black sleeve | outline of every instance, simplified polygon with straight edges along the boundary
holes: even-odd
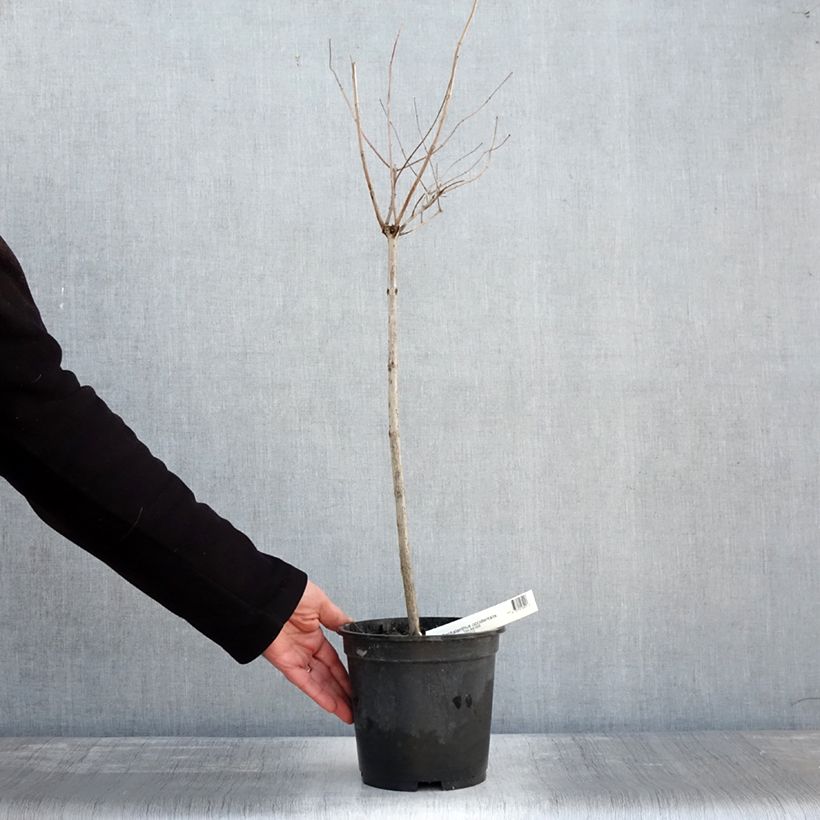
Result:
[[[110,566],[116,572],[226,650],[240,664],[253,660],[271,643],[298,604],[308,580],[304,572],[281,560],[258,551],[246,536],[204,504],[198,502],[186,485],[146,448],[120,418],[88,386],[81,386],[73,373],[61,367],[61,349],[44,326],[17,259],[0,236],[0,474],[24,496],[41,520]]]

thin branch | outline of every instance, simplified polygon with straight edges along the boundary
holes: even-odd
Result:
[[[469,168],[456,177],[451,178],[442,188],[441,196],[445,193],[472,182],[476,180],[486,172],[491,160],[492,154],[506,143],[510,136],[509,134],[499,143],[496,146],[495,141],[497,127],[497,119],[491,146],[483,152]],[[481,171],[472,177],[464,178],[464,175],[469,173],[486,155],[487,159]]]
[[[415,217],[420,205],[425,202],[425,198],[429,198],[430,205],[438,198],[439,192],[438,186],[433,193],[426,191],[418,197],[411,210],[411,214],[408,223]],[[422,208],[423,211],[426,208]]]
[[[421,218],[418,224],[413,228],[407,228],[406,225],[410,223],[405,223],[405,227],[400,231],[399,236],[404,236],[419,230],[423,227],[430,224],[435,217],[443,213],[443,209],[439,208],[426,222]]]
[[[460,162],[465,159],[477,150],[483,145],[483,141],[477,145],[477,146],[454,161],[444,170],[445,175],[449,170]]]
[[[471,118],[485,107],[502,86],[507,82],[512,75],[511,71],[499,84],[484,101],[480,106],[457,122],[456,124],[447,136],[441,143],[436,150],[440,150],[444,148],[459,127],[465,122]]]
[[[333,66],[332,55],[332,42],[329,38],[328,42],[329,52],[329,68],[335,79],[341,93],[346,103],[351,114],[353,114],[352,106],[342,84],[338,75]]]
[[[512,75],[511,71],[478,108],[461,119],[453,128],[444,140],[437,146],[433,152],[435,154],[442,150],[452,137],[458,127],[477,113],[490,101],[495,94]],[[406,168],[424,162],[425,157],[423,156],[416,159],[411,159],[404,164],[399,170],[398,175]],[[422,139],[410,155],[411,158],[422,145],[429,134],[435,124],[436,120],[434,119],[433,123],[428,130]],[[440,106],[439,112],[442,110]]]
[[[493,148],[487,150],[487,161],[482,169],[478,173],[471,177],[466,178],[462,177],[454,178],[448,181],[442,188],[439,196],[443,197],[445,193],[449,193],[451,191],[473,182],[480,178],[488,169],[490,158],[493,152],[504,145],[509,137],[509,134],[503,141]]]
[[[424,225],[424,213],[435,204],[439,208],[433,216],[437,216],[442,211],[440,201],[445,195],[478,179],[485,173],[490,163],[492,154],[506,143],[510,135],[506,135],[500,143],[496,144],[497,128],[498,123],[496,117],[492,143],[466,171],[448,180],[443,185],[438,185],[432,194],[427,193],[420,196],[415,203],[410,216],[403,225],[403,229],[409,225],[417,219]],[[486,161],[483,168],[475,175],[465,178],[464,174],[468,173],[486,156]]]
[[[400,136],[394,124],[391,120],[390,125],[391,129],[396,139],[398,145],[404,157],[406,158],[406,153],[404,149],[401,141]],[[385,116],[387,112],[383,101],[379,98],[380,106]]]
[[[356,120],[356,116],[353,107],[333,66],[332,59],[332,47],[331,40],[328,41],[329,51],[329,67],[336,81],[338,87],[347,105],[349,111],[354,121]],[[363,132],[363,137],[366,143],[382,163],[389,168],[390,166],[387,161],[376,148],[366,135]]]
[[[399,147],[405,160],[407,159],[407,154],[404,148],[397,130],[394,123],[391,121],[390,125]],[[419,180],[420,183],[425,190],[425,191],[429,191],[423,180]],[[381,99],[379,101],[383,111],[386,115],[386,109]],[[410,165],[401,167],[410,167],[414,174],[416,173],[412,166],[415,163],[410,163]],[[398,174],[396,174],[396,181],[398,178]],[[421,161],[421,157],[420,159],[416,161]]]
[[[490,157],[494,150],[496,150],[503,145],[509,137],[509,133],[503,142],[498,145],[495,144],[498,124],[498,119],[496,116],[492,140],[489,148],[485,149],[468,168],[459,174],[458,177],[462,177],[469,173],[481,160],[485,156]]]
[[[361,125],[361,117],[359,101],[355,62],[351,62],[354,118],[355,120],[360,157],[369,194],[380,228],[384,231],[385,223],[381,216],[376,199],[364,152],[364,140]]]
[[[391,114],[392,81],[393,65],[396,53],[398,41],[401,33],[401,26],[394,41],[388,68],[388,81],[386,115],[387,119],[388,156],[390,179],[390,201],[388,213],[388,222],[395,216],[396,210],[396,183],[397,175],[393,160],[391,128],[392,123]]]
[[[443,195],[443,188],[438,184],[432,193],[426,188],[425,193],[420,195],[414,204],[409,218],[404,224],[408,224],[413,221],[417,215],[423,223],[423,213],[436,203],[438,209],[437,214],[442,211],[440,200]]]
[[[408,158],[404,165],[398,169],[399,176],[405,169],[411,165],[417,164],[426,160],[426,154],[413,161],[412,158],[416,153],[424,144],[426,139],[434,128],[443,109],[445,100],[443,99],[440,105],[437,113],[430,126],[419,142],[410,153]]]
[[[431,152],[435,149],[444,126],[449,105],[453,90],[457,65],[463,41],[475,14],[478,0],[473,1],[468,19],[458,40],[454,51],[450,75],[445,93],[436,131],[431,143],[431,150],[427,154],[426,160],[410,190],[396,218],[396,223],[401,225],[401,220],[415,192],[418,182],[418,176],[422,178],[431,158]]]
[[[427,154],[413,161],[412,158],[423,145],[426,149],[426,140],[438,122],[445,107],[449,100],[447,92],[445,92],[437,112],[425,134],[421,138],[419,142],[410,153],[403,166],[398,169],[397,177],[401,175],[405,168],[415,164],[426,162],[429,159]],[[448,86],[448,92],[451,88],[451,83],[454,78],[455,64],[455,60],[457,60],[459,48],[475,11],[477,0],[475,0],[472,8],[470,17],[467,22],[461,37],[457,45],[450,77],[451,82]],[[439,149],[436,147],[433,153]]]
[[[417,128],[421,135],[421,131],[420,120],[415,96],[413,99],[413,104]],[[431,164],[435,185],[438,187],[437,167]],[[427,151],[427,147],[424,136],[421,139],[426,151]],[[415,169],[413,173],[419,176],[424,174],[424,167],[421,172],[416,173]],[[429,157],[429,150],[428,155]]]

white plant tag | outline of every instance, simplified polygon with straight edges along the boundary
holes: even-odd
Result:
[[[458,634],[480,632],[493,630],[539,611],[532,590],[523,593],[502,603],[443,625],[427,630],[425,634],[429,636]]]

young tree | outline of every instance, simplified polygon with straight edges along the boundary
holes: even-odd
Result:
[[[395,38],[388,66],[386,104],[379,100],[386,120],[387,156],[378,150],[363,128],[355,62],[351,60],[352,100],[347,94],[333,66],[332,50],[329,45],[329,65],[355,123],[359,155],[368,192],[380,231],[387,239],[388,296],[388,392],[389,438],[401,569],[410,635],[421,635],[409,539],[399,425],[397,330],[397,240],[428,223],[443,211],[441,201],[449,193],[476,180],[486,171],[494,152],[506,142],[509,135],[498,141],[498,118],[496,117],[489,147],[482,143],[452,162],[442,172],[439,156],[463,123],[482,110],[511,75],[507,76],[477,108],[456,122],[445,135],[445,126],[453,93],[458,62],[465,37],[475,16],[478,0],[473,0],[468,18],[455,46],[447,85],[436,115],[427,129],[423,133],[415,100],[413,104],[418,134],[413,150],[406,151],[394,123],[392,92],[393,68],[400,32]],[[366,147],[387,170],[389,185],[387,212],[379,206],[366,156]],[[448,176],[451,170],[472,157],[470,166]],[[394,141],[401,154],[401,161],[394,156]],[[425,216],[432,209],[436,210],[425,221]]]

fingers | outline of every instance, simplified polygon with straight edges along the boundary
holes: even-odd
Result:
[[[334,647],[325,639],[320,647],[315,653],[315,657],[322,661],[327,668],[334,679],[339,685],[348,697],[352,695],[352,689],[347,671],[341,661]]]
[[[333,675],[325,663],[317,657],[311,659],[308,669],[311,679],[317,683],[337,700],[348,701],[349,697],[343,688]]]
[[[325,692],[333,696],[336,708],[332,711],[348,723],[352,720],[352,708],[350,695],[339,683],[326,665],[319,658],[314,658],[311,667],[310,675]]]
[[[313,669],[309,670],[305,668],[291,668],[282,670],[286,678],[320,706],[328,712],[335,713],[337,708],[337,703],[336,698],[319,685],[318,681],[312,678]]]
[[[323,663],[317,659],[310,669],[302,667],[293,667],[282,670],[286,678],[321,707],[330,713],[335,714],[344,722],[349,724],[353,722],[352,710],[348,699]]]

